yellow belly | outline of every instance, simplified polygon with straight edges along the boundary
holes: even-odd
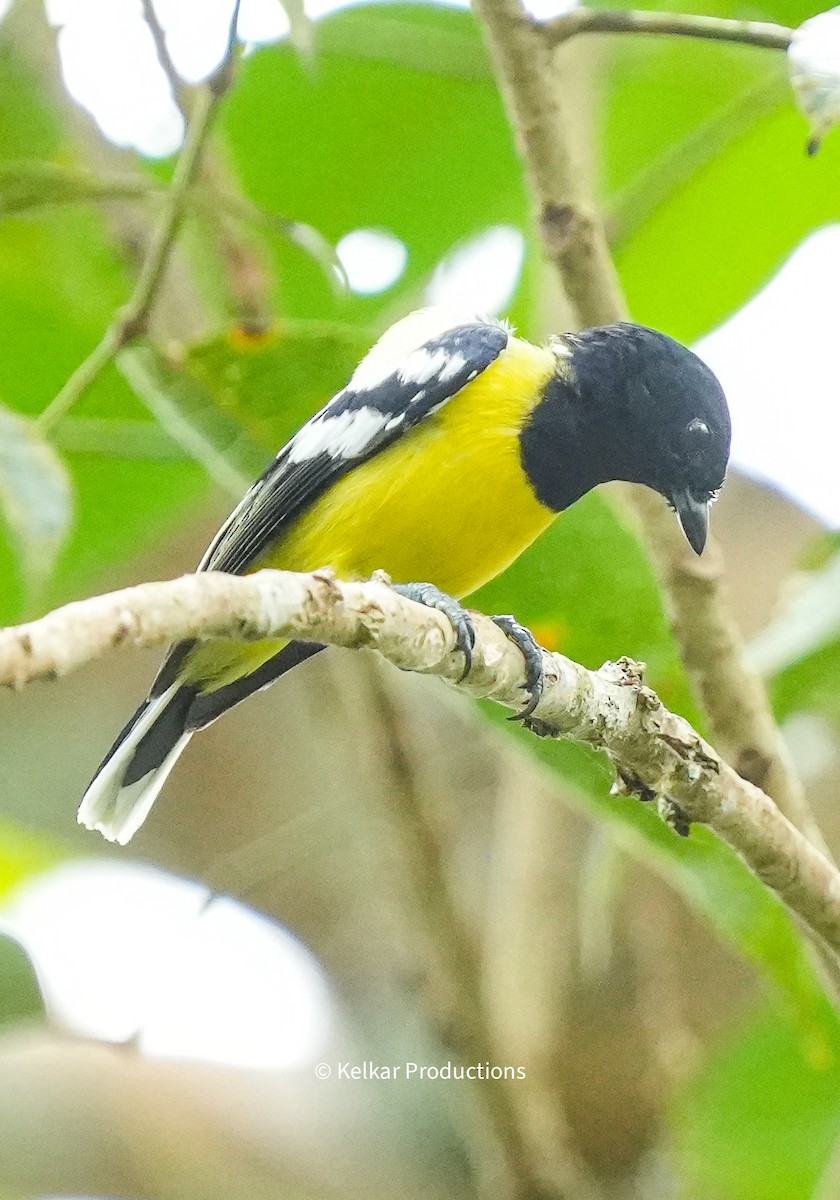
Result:
[[[304,572],[329,565],[342,578],[364,579],[383,568],[395,582],[429,581],[456,597],[464,597],[501,572],[547,527],[556,514],[537,501],[520,464],[519,432],[542,388],[557,366],[552,355],[513,338],[503,356],[442,409],[381,454],[352,470],[307,511],[256,566]],[[192,657],[189,673],[218,687],[254,669],[282,648],[283,642],[239,643],[218,641],[201,646]]]

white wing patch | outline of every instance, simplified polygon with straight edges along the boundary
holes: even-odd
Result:
[[[458,375],[466,364],[466,360],[462,354],[441,348],[430,350],[422,347],[415,350],[406,357],[399,367],[398,376],[402,383],[412,383],[423,386],[435,378],[441,382],[447,382]]]
[[[325,452],[332,458],[353,459],[363,454],[375,436],[380,433],[389,421],[389,415],[371,407],[364,406],[356,409],[349,409],[332,416],[325,413],[314,418],[295,435],[289,446],[287,461],[291,464],[303,462]]]
[[[359,392],[376,389],[390,376],[407,367],[407,361],[428,342],[440,337],[453,328],[474,323],[494,325],[512,333],[512,328],[506,323],[470,312],[464,312],[437,307],[431,307],[415,311],[398,321],[387,330],[359,364],[348,385],[348,390]],[[414,375],[404,377],[422,383],[431,378],[431,374],[420,380]],[[416,369],[420,373],[423,364],[418,362]],[[453,368],[453,378],[458,368]],[[451,376],[443,376],[443,382]]]

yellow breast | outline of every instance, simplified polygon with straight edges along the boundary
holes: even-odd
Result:
[[[556,515],[537,500],[522,470],[518,434],[556,366],[553,354],[513,338],[502,356],[439,411],[375,458],[351,471],[301,518],[261,565],[304,571],[329,564],[342,577],[366,578],[381,567],[397,582],[429,581],[458,598],[468,594],[505,569],[547,526]]]

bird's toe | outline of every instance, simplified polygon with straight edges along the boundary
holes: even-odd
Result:
[[[472,653],[475,642],[475,628],[470,614],[458,601],[435,585],[427,582],[392,585],[394,590],[409,599],[443,613],[449,620],[455,633],[457,649],[464,655],[465,665],[459,682],[468,675],[472,664]]]
[[[521,624],[512,615],[498,615],[491,618],[494,622],[517,647],[522,654],[525,661],[525,688],[529,696],[528,701],[522,710],[512,716],[511,720],[527,721],[536,708],[544,691],[545,681],[545,674],[543,662],[543,652],[530,630]]]

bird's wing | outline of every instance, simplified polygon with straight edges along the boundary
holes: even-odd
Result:
[[[388,343],[386,355],[374,349],[360,364],[349,384],[309,421],[279,453],[262,477],[255,483],[219,531],[199,565],[199,570],[218,570],[240,575],[254,565],[288,525],[343,475],[387,447],[441,407],[496,360],[512,335],[504,326],[487,323],[470,323],[453,326],[406,352]]]

